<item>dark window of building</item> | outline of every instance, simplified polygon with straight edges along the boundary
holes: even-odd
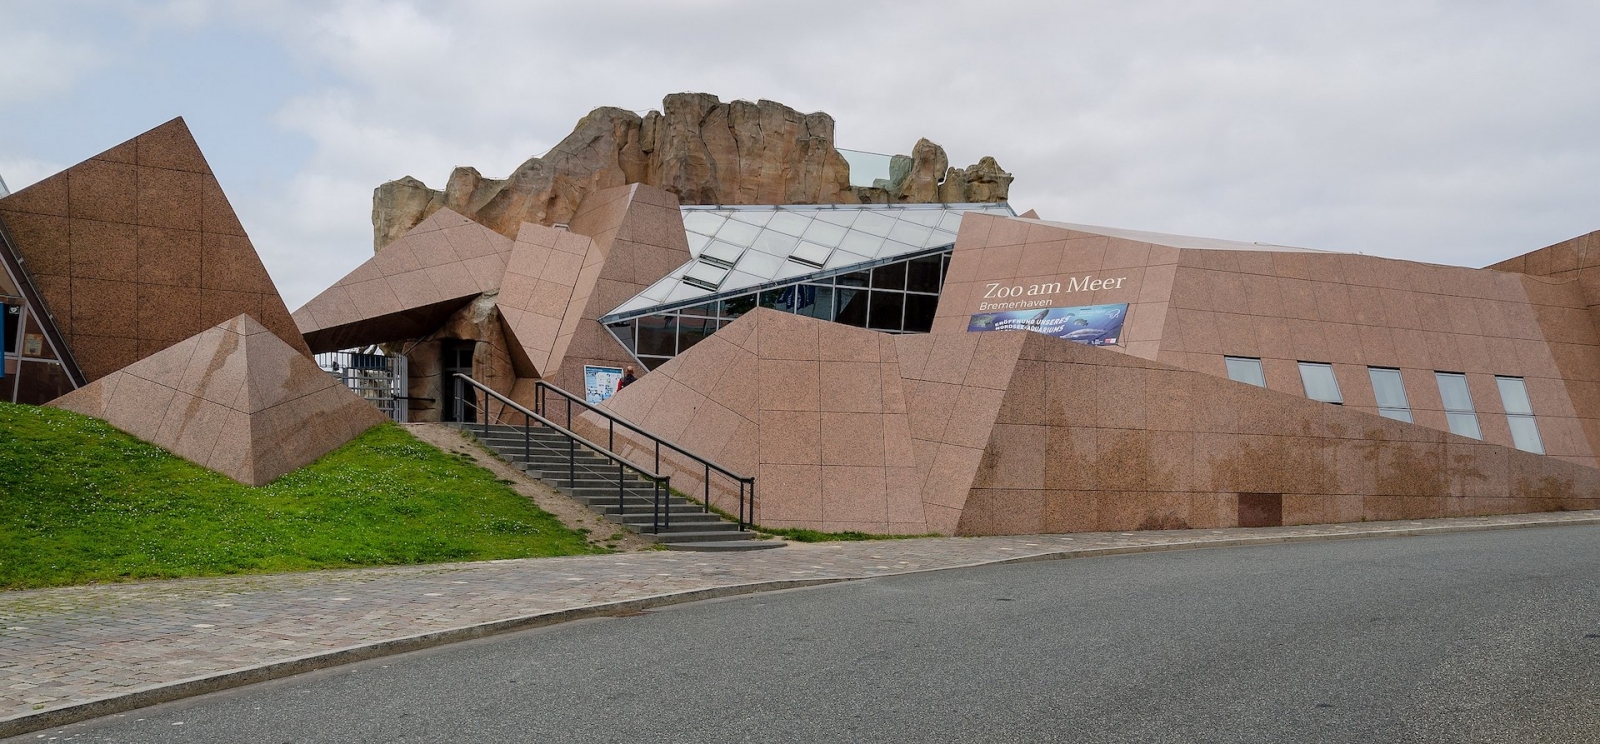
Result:
[[[1413,420],[1404,388],[1401,370],[1389,368],[1369,367],[1369,373],[1380,415],[1389,418],[1409,423]]]
[[[726,319],[735,319],[756,307],[756,297],[753,293],[725,299],[721,304],[721,318]]]
[[[629,320],[617,323],[613,323],[608,326],[609,329],[623,346],[631,352],[637,351],[633,334],[634,320]]]
[[[829,321],[833,321],[833,306],[834,288],[829,285],[805,284],[798,288],[797,314]]]
[[[668,315],[638,317],[637,336],[637,354],[671,357],[676,353],[676,341],[677,317]]]
[[[898,262],[878,267],[872,270],[872,286],[876,289],[885,289],[904,290],[906,286],[906,276],[907,268],[905,262]]]
[[[940,297],[933,295],[906,294],[905,299],[905,320],[904,331],[910,333],[930,333]]]
[[[760,292],[759,306],[779,310],[785,312],[794,312],[794,286],[789,286]]]
[[[711,319],[688,317],[680,317],[679,322],[679,331],[677,353],[681,353],[687,350],[716,331],[719,327],[717,321]]]
[[[20,352],[20,326],[21,308],[20,304],[7,304],[0,307],[0,322],[3,322],[3,331],[0,331],[0,339],[3,339],[3,352],[14,354]]]
[[[841,287],[836,290],[837,311],[834,320],[842,324],[865,328],[867,324],[867,305],[869,292],[865,290],[853,289]]]
[[[1475,439],[1482,439],[1481,433],[1465,375],[1458,373],[1435,372],[1450,432]]]
[[[938,293],[941,289],[941,283],[940,279],[943,254],[939,256],[927,256],[911,260],[907,265],[908,271],[906,289],[913,292]]]
[[[1299,362],[1299,367],[1305,391],[1308,398],[1337,405],[1342,404],[1342,397],[1331,365],[1325,363]]]
[[[868,327],[877,330],[899,332],[903,330],[904,294],[899,292],[883,292],[873,291],[871,297]]]
[[[1525,382],[1522,378],[1514,377],[1496,376],[1496,380],[1515,447],[1522,450],[1544,455],[1542,444]]]
[[[871,274],[867,271],[858,271],[837,276],[835,279],[836,284],[841,287],[869,287]]]
[[[1225,360],[1228,376],[1232,380],[1261,387],[1265,387],[1264,375],[1260,359],[1240,357],[1225,357]]]

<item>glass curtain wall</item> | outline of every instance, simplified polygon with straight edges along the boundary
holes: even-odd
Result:
[[[608,329],[649,370],[690,348],[722,327],[758,306],[868,329],[896,333],[927,333],[931,328],[951,253],[950,249],[878,265],[803,277],[794,282],[752,291],[719,295],[698,304],[607,322]]]
[[[40,320],[26,301],[8,270],[0,270],[0,348],[3,352],[3,364],[0,368],[0,401],[12,403],[42,404],[73,390],[74,386],[40,324]]]

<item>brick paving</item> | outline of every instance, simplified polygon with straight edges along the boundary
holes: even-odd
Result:
[[[458,628],[616,602],[702,590],[779,581],[849,579],[1017,560],[1147,549],[1504,528],[1530,524],[1600,524],[1600,511],[1275,528],[896,540],[849,543],[792,544],[780,550],[723,554],[656,552],[229,577],[0,592],[0,721],[259,665]]]

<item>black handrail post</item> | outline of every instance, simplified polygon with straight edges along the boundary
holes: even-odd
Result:
[[[661,441],[658,439],[655,440],[655,450],[654,471],[658,473],[661,471],[660,462],[660,455]]]
[[[704,492],[704,509],[705,513],[709,513],[710,501],[710,491],[709,487],[710,471],[710,465],[706,462],[705,467]]]
[[[477,392],[475,389],[474,400],[475,414],[482,419],[483,433],[485,438],[488,438],[489,427],[488,404],[488,396],[485,391],[483,404],[480,408],[477,403]]]
[[[615,422],[612,420],[608,419],[608,449],[615,452],[614,436]]]
[[[454,397],[452,403],[452,409],[453,419],[458,423],[462,423],[461,397],[463,390],[463,385],[460,377],[455,377],[452,381],[454,384]]]
[[[671,505],[670,500],[671,496],[670,481],[670,476],[666,476],[664,487],[663,489],[664,493],[665,504],[663,521],[666,529],[670,532],[670,517],[671,513],[670,509]]]
[[[572,398],[566,398],[566,423],[568,431],[572,430]]]
[[[576,451],[576,439],[569,434],[567,438],[569,442],[569,492],[575,498],[577,498],[576,487],[575,469]]]
[[[619,518],[625,514],[625,506],[624,465],[622,460],[618,459],[619,486],[618,497],[618,512]]]

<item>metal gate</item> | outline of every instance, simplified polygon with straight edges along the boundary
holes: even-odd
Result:
[[[408,408],[407,387],[407,358],[402,355],[391,355],[376,347],[316,354],[316,361],[321,368],[338,378],[344,385],[363,398],[371,402],[394,421],[403,423],[407,421]]]

